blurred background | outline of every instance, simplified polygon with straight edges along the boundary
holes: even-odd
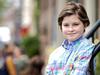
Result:
[[[82,3],[85,7],[87,11],[90,21],[90,27],[87,28],[86,33],[88,32],[88,31],[100,17],[100,0],[0,0],[0,42],[1,40],[4,44],[7,43],[7,44],[10,42],[14,43],[16,46],[21,48],[29,58],[33,60],[32,58],[36,56],[37,56],[41,57],[44,67],[47,62],[49,54],[58,46],[60,45],[63,39],[63,37],[61,33],[60,29],[58,26],[57,19],[58,15],[62,8],[64,3],[67,1],[73,1]],[[96,75],[99,75],[100,73],[100,54],[97,56],[97,60],[96,65],[97,63]],[[94,40],[95,38],[95,43],[97,43],[100,39],[100,27],[95,34]],[[39,58],[38,59],[39,61]]]

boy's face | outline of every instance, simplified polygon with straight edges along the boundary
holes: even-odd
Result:
[[[76,40],[77,39],[81,36],[83,35],[85,28],[82,22],[82,20],[81,22],[77,15],[72,15],[70,16],[65,16],[62,22],[62,32],[64,36],[67,40],[71,42]]]

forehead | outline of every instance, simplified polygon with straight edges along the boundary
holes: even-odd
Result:
[[[69,16],[65,16],[63,19],[62,23],[71,22],[81,22],[81,21],[78,16],[79,15],[71,15]]]

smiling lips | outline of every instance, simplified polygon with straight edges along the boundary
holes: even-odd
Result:
[[[66,32],[63,34],[68,35],[73,35],[77,33],[66,33]]]

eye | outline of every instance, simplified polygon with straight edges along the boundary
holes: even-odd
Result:
[[[62,25],[68,27],[70,25],[67,24]]]
[[[80,24],[78,23],[74,23],[73,26],[78,26]]]

